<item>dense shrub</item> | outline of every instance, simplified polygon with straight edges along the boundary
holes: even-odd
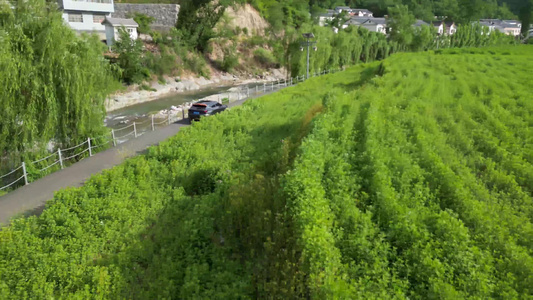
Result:
[[[115,41],[112,47],[113,51],[119,55],[117,63],[121,69],[121,74],[122,80],[128,84],[136,83],[140,83],[150,77],[150,72],[143,62],[143,45],[141,40],[132,40],[128,32],[123,28],[119,28],[119,39]]]
[[[271,52],[263,48],[259,48],[254,51],[254,58],[259,62],[267,67],[272,67],[276,64],[276,60],[274,56],[273,56]]]

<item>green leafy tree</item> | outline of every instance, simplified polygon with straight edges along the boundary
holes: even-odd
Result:
[[[0,2],[0,102],[0,152],[5,159],[8,154],[15,162],[25,156],[30,157],[36,152],[45,151],[47,145],[50,141],[59,146],[73,144],[104,133],[105,129],[102,122],[105,116],[104,101],[107,95],[117,83],[112,74],[109,63],[103,58],[104,45],[94,36],[78,36],[65,24],[60,13],[53,5],[42,0]]]
[[[389,18],[387,21],[387,25],[389,29],[390,40],[397,43],[404,49],[410,46],[413,41],[415,35],[413,25],[415,24],[416,20],[413,14],[409,10],[407,6],[403,5],[397,5],[397,6],[389,8]]]
[[[140,83],[150,76],[149,70],[143,66],[142,58],[143,56],[143,45],[141,40],[132,40],[128,32],[123,28],[119,28],[119,38],[114,43],[112,47],[113,51],[118,54],[118,64],[121,69],[121,76],[123,81],[129,84],[136,83]]]
[[[336,15],[332,20],[327,23],[329,26],[334,27],[339,29],[342,28],[343,24],[347,22],[350,18],[347,12],[344,11],[339,14]]]
[[[519,14],[520,14],[520,18],[522,22],[521,32],[524,37],[528,37],[529,33],[530,27],[533,21],[533,0],[526,0],[525,2],[520,9]]]
[[[213,30],[215,26],[224,13],[225,7],[224,2],[213,2],[205,0],[194,1],[191,0],[187,1],[182,1],[179,14],[179,21],[177,25],[183,43],[187,46],[198,50],[202,52],[207,51],[210,39],[216,36],[216,32]]]

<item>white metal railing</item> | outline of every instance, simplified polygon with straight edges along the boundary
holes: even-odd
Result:
[[[181,118],[175,114],[174,118],[169,111],[166,118],[160,121],[156,121],[155,115],[151,115],[148,119],[141,122],[135,122],[122,128],[112,129],[109,134],[98,136],[94,138],[89,138],[78,145],[63,149],[59,148],[48,156],[36,160],[29,163],[33,166],[38,173],[42,173],[55,166],[59,165],[60,169],[64,169],[66,162],[76,158],[83,159],[83,155],[87,153],[90,158],[96,152],[95,149],[104,150],[106,145],[116,146],[129,140],[124,138],[132,136],[136,138],[149,131],[155,131],[159,125],[169,125],[174,121],[184,120],[187,116],[185,106],[181,111]],[[251,89],[247,85],[245,90],[243,86],[236,92],[228,92],[227,97],[222,94],[218,94],[218,100],[221,104],[223,99],[228,99],[228,102],[244,100],[250,97],[276,90],[303,82],[306,78],[302,75],[293,78],[274,81],[267,83],[263,83],[263,86],[257,85]],[[29,185],[29,181],[26,163],[22,161],[21,165],[5,174],[0,176],[0,181],[19,172],[21,175],[0,188],[1,191],[13,186],[17,183],[24,179],[24,184]],[[313,77],[325,74],[333,73],[340,70],[324,70],[324,71],[312,74]],[[149,129],[142,131],[138,130],[138,125],[146,125],[149,124]],[[130,128],[132,130],[117,136],[117,132],[121,132]],[[237,99],[232,99],[231,94],[237,94]],[[102,139],[111,139],[107,141],[102,141]],[[94,144],[94,142],[99,142],[99,144]]]

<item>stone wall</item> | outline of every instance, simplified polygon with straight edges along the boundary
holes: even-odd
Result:
[[[114,7],[115,11],[112,15],[112,17],[119,18],[127,18],[130,14],[132,15],[137,12],[149,16],[154,17],[155,21],[151,24],[151,28],[155,30],[166,31],[175,26],[178,20],[178,17],[180,6],[176,4],[136,4],[118,3],[114,3]]]

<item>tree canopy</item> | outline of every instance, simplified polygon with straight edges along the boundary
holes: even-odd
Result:
[[[51,141],[57,144],[71,145],[90,136],[97,136],[104,131],[103,120],[105,116],[104,102],[111,85],[116,82],[108,64],[102,54],[105,47],[96,37],[79,37],[66,25],[54,4],[47,3],[43,0],[21,0],[10,3],[0,2],[0,79],[0,145],[2,159],[9,155],[20,159],[22,155],[28,155],[45,147]]]
[[[429,21],[435,16],[445,17],[456,22],[467,22],[483,18],[492,18],[509,19],[516,18],[531,12],[531,0],[293,0],[289,1],[275,0],[248,0],[262,10],[267,11],[271,6],[290,7],[296,8],[303,7],[316,13],[321,9],[331,9],[337,6],[349,6],[355,8],[366,8],[374,12],[375,16],[382,16],[388,13],[388,8],[398,5],[406,5],[416,18]]]

